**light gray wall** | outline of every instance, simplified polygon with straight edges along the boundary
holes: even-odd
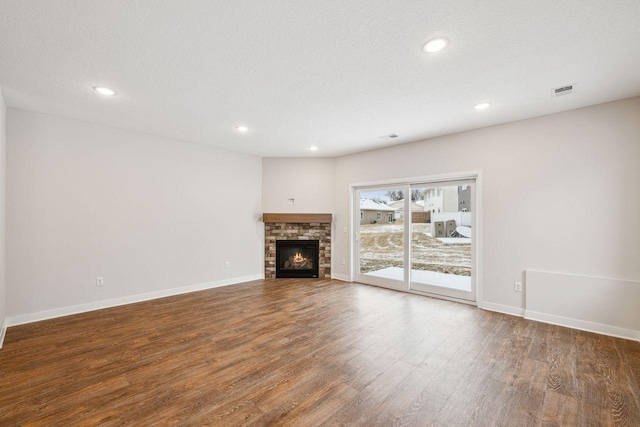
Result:
[[[7,311],[8,317],[234,278],[262,274],[263,235],[259,220],[261,209],[261,161],[259,157],[229,152],[198,145],[10,108],[7,113]],[[105,286],[96,288],[96,276],[104,276]],[[225,269],[225,261],[230,261],[231,268]]]
[[[2,89],[0,86],[0,327],[2,326],[6,317],[6,297],[5,240],[6,196],[6,131],[6,108],[2,93]],[[0,348],[2,345],[2,332],[0,329]]]
[[[484,301],[521,310],[524,306],[523,294],[514,292],[513,282],[522,280],[524,269],[531,269],[639,281],[640,277],[640,222],[637,218],[640,211],[640,97],[629,99],[551,115],[338,158],[335,167],[335,229],[340,230],[349,225],[349,184],[428,176],[478,170],[482,172],[483,281]],[[350,258],[348,233],[339,232],[333,238],[333,259]],[[334,262],[332,273],[345,278],[349,273],[347,266]]]
[[[333,213],[334,167],[335,160],[331,158],[263,158],[262,162],[263,172],[262,180],[263,184],[263,206],[264,212],[273,213]],[[288,198],[294,198],[296,203],[292,206],[288,205]]]

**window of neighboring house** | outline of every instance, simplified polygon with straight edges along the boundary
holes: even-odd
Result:
[[[389,222],[393,222],[393,214],[389,213],[391,214],[388,214],[388,218]]]
[[[437,195],[440,196],[441,194],[442,188],[438,188],[437,191]]]
[[[378,212],[377,215],[377,219],[380,220],[381,218],[381,213]]]

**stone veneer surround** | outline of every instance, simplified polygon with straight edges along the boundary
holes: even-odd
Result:
[[[269,222],[265,224],[265,278],[269,279],[275,278],[276,270],[276,240],[319,240],[319,265],[318,278],[331,278],[331,223],[303,223]]]

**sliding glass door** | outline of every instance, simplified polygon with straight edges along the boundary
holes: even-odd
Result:
[[[476,301],[475,266],[475,238],[477,231],[475,220],[475,179],[424,182],[357,188],[354,195],[355,245],[355,281],[405,291],[409,290],[469,301]]]
[[[357,229],[356,236],[358,250],[357,257],[356,280],[365,283],[387,286],[397,289],[404,289],[405,279],[405,227],[402,209],[397,208],[403,203],[396,203],[402,198],[403,187],[379,187],[363,189],[356,191],[356,198],[357,214],[355,221]]]
[[[414,214],[411,226],[411,272],[410,289],[466,300],[475,301],[475,286],[473,278],[474,251],[473,246],[474,228],[473,207],[475,196],[473,181],[452,181],[429,184],[411,185],[412,192],[420,194],[423,210]]]

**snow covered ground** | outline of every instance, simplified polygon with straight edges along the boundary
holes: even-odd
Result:
[[[464,238],[439,239],[430,237],[431,224],[412,224],[411,242],[412,258],[412,269],[417,271],[434,272],[456,276],[471,276],[471,240]],[[360,272],[367,273],[383,270],[390,267],[402,268],[404,264],[404,251],[403,247],[404,233],[404,227],[402,223],[395,223],[391,224],[365,224],[360,226]]]

